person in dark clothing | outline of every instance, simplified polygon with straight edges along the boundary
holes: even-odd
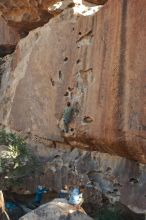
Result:
[[[59,194],[59,198],[64,198],[68,199],[69,193],[67,184],[66,186],[65,184],[62,190],[61,190]]]
[[[43,196],[44,193],[48,192],[48,190],[42,186],[38,186],[38,187],[35,193],[34,204],[37,206],[39,206],[41,203]]]
[[[64,128],[64,132],[68,133],[69,129],[69,127],[68,126],[71,121],[72,121],[74,112],[73,109],[73,107],[72,107],[70,102],[67,102],[67,105],[64,110],[63,116]]]

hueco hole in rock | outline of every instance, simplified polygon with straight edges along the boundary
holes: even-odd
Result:
[[[0,0],[0,220],[146,220],[146,211],[146,0],[28,0]]]

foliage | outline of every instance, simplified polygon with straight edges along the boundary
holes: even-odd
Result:
[[[1,188],[8,187],[15,185],[18,185],[22,183],[25,177],[35,174],[39,169],[39,162],[35,156],[32,153],[28,147],[24,139],[18,136],[14,133],[8,133],[4,130],[0,130],[0,145],[4,145],[6,149],[5,150],[1,152],[0,159],[0,184]]]
[[[143,219],[143,215],[137,215],[137,214],[133,212],[125,206],[122,204],[118,202],[114,203],[116,204],[108,204],[103,206],[102,208],[98,209],[98,210],[94,219],[97,220],[125,220],[134,219],[132,220],[137,219],[135,220],[139,219]]]

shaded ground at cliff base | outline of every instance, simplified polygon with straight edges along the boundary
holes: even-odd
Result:
[[[117,203],[113,205],[111,204],[108,205],[103,207],[97,211],[96,215],[94,217],[95,220],[144,220],[145,218],[146,217],[142,214],[138,214],[134,213],[126,207],[119,203]]]
[[[92,213],[86,213],[90,216],[95,220],[144,220],[145,218],[146,217],[142,214],[137,214],[128,209],[128,208],[120,203],[119,204],[118,202],[113,205],[114,204],[107,204],[105,205],[101,208],[97,208],[97,210],[92,210]],[[7,191],[7,200],[12,200],[16,201],[19,206],[20,204],[20,207],[18,209],[14,210],[14,213],[11,213],[11,219],[13,220],[17,220],[22,216],[25,214],[21,208],[20,210],[21,205],[30,209],[32,208],[32,204],[34,197],[34,195],[19,195],[15,193],[9,194]],[[56,192],[49,192],[44,195],[42,204],[44,204],[53,200],[53,199],[58,197],[58,193]],[[84,204],[83,207],[85,210],[87,212],[86,207],[87,204]]]

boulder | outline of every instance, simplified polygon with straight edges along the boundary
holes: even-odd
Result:
[[[20,218],[20,220],[91,220],[93,219],[88,216],[87,216],[82,208],[79,210],[78,210],[74,207],[71,205],[69,205],[65,199],[55,199],[51,202],[43,205],[31,212]]]

